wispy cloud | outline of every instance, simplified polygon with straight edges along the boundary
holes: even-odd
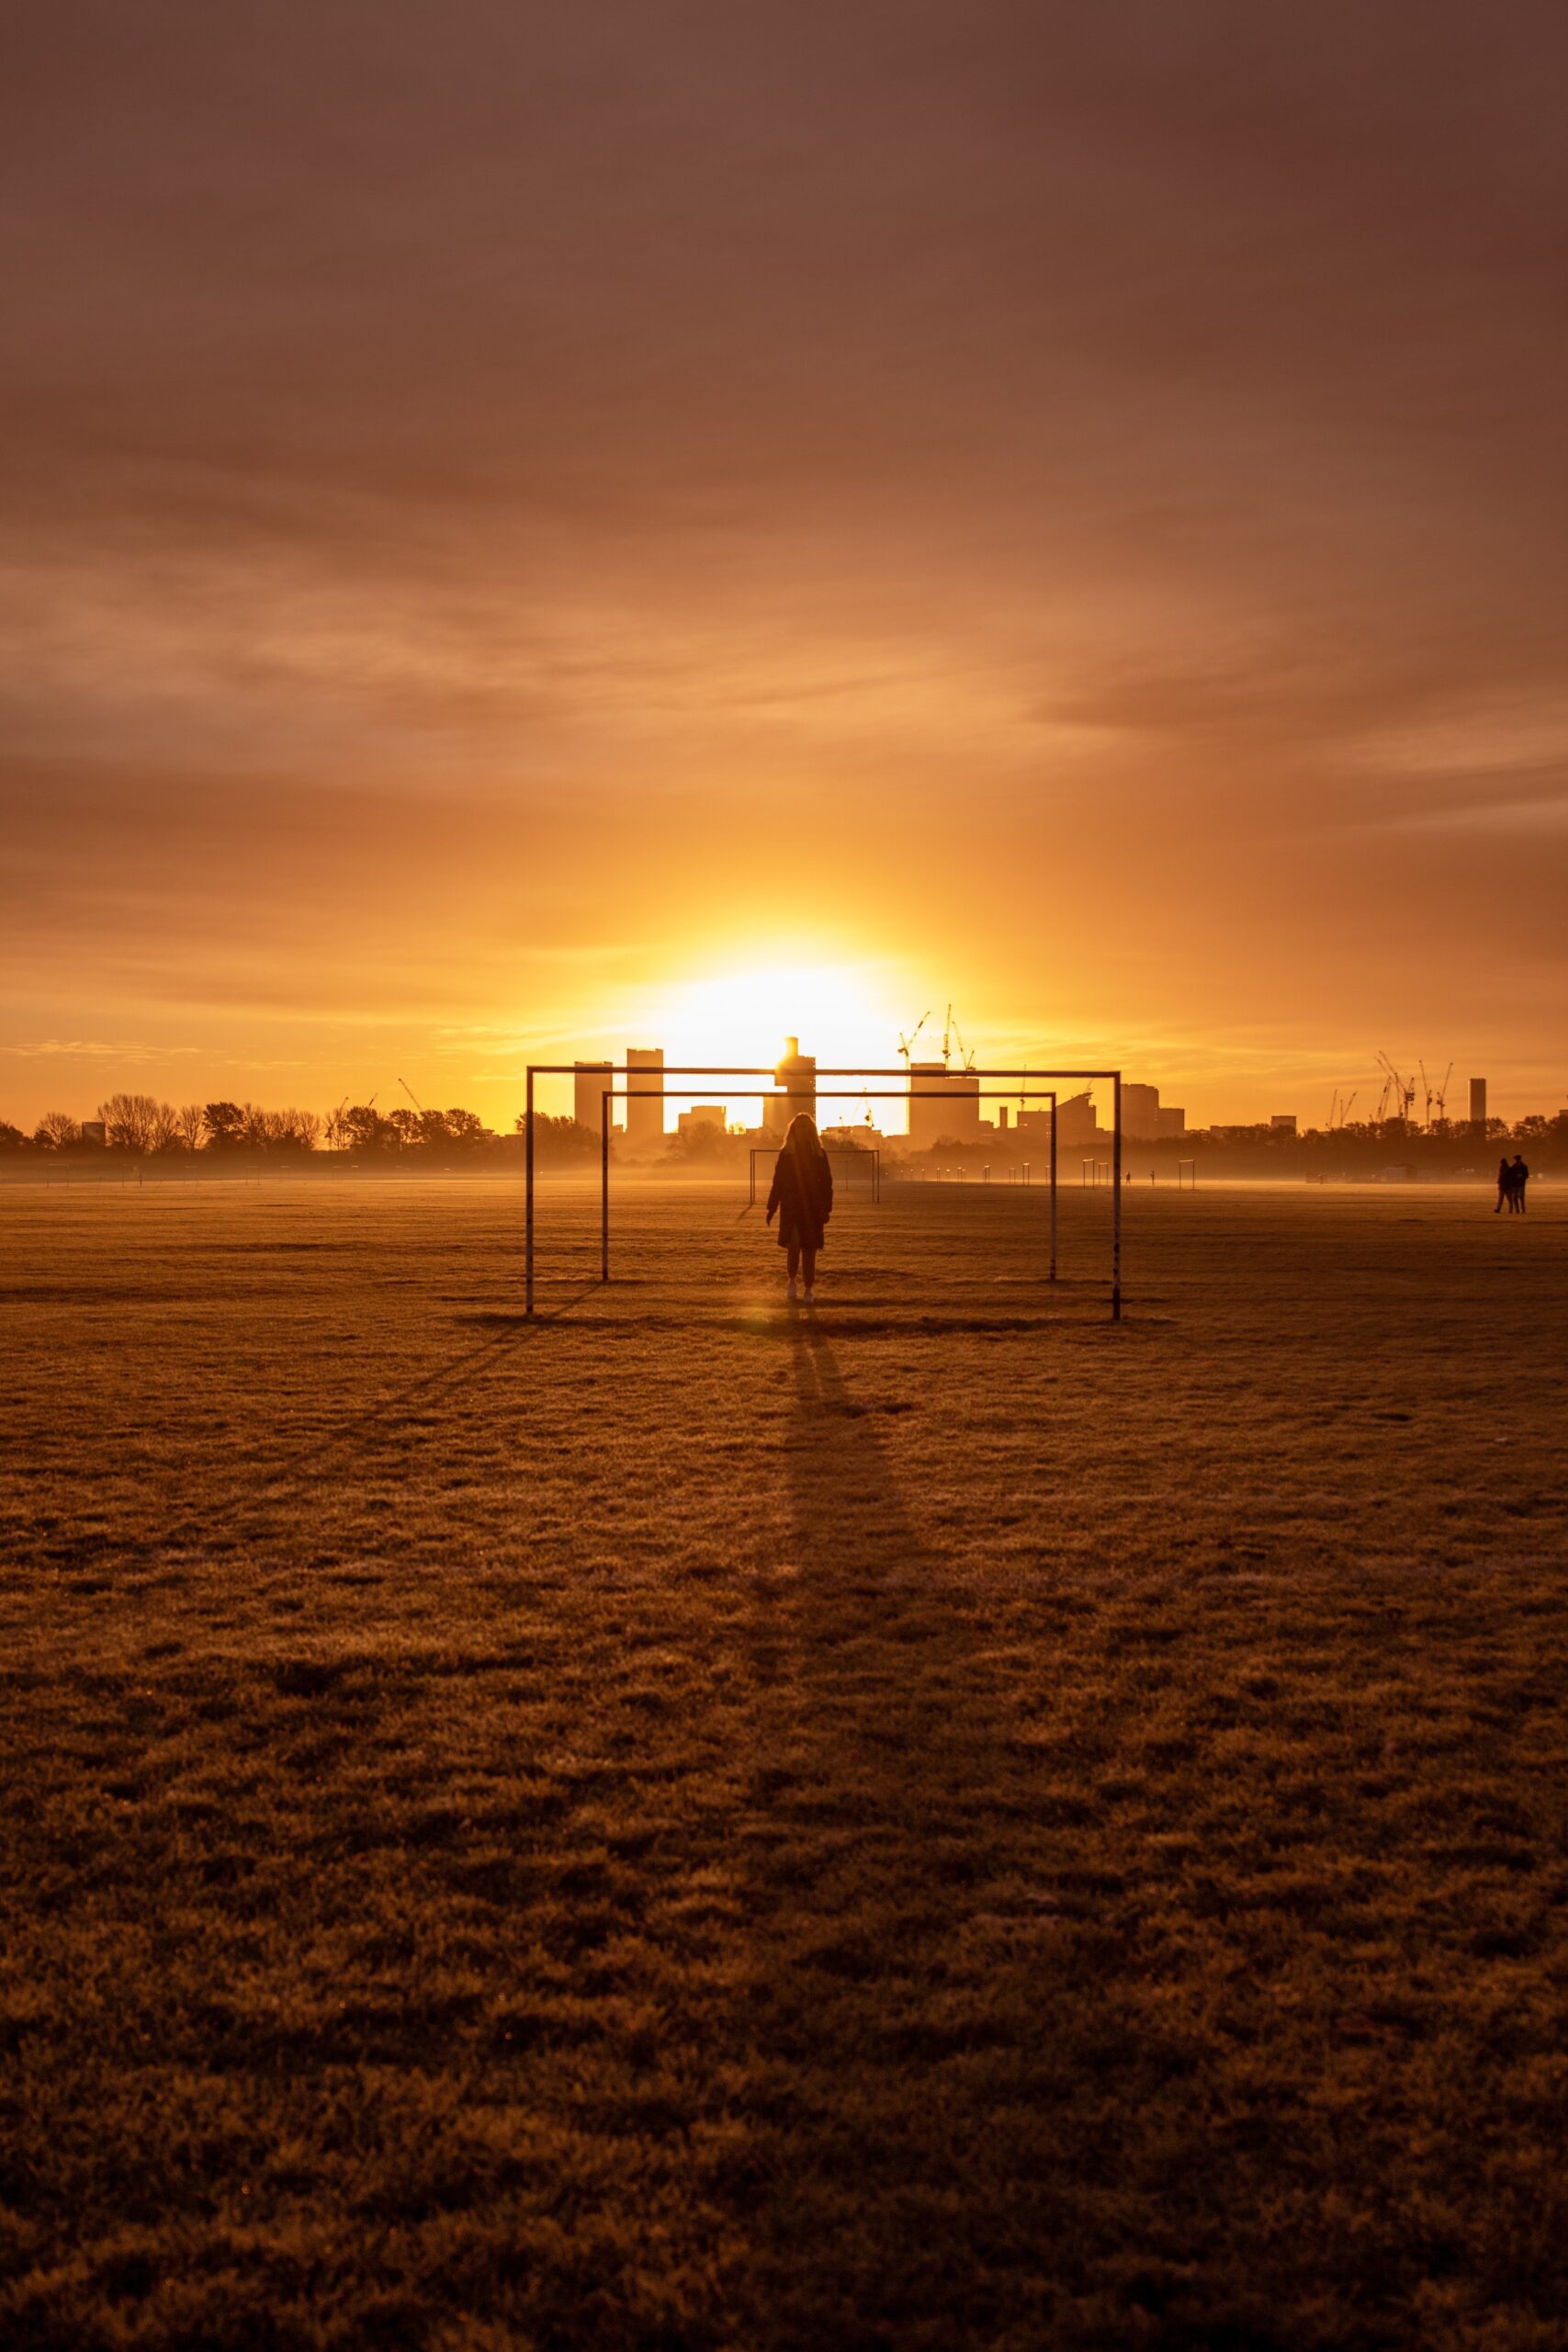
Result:
[[[1438,806],[1369,814],[1351,829],[1365,833],[1414,836],[1482,836],[1508,837],[1553,836],[1568,831],[1568,791],[1562,790],[1533,797],[1450,802]]]
[[[52,1038],[0,1043],[0,1055],[22,1060],[61,1059],[113,1061],[139,1065],[173,1057],[197,1057],[203,1049],[192,1045],[156,1045],[141,1040],[62,1039]]]

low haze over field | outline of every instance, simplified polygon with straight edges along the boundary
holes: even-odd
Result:
[[[795,1027],[822,1055],[893,1052],[897,1029],[953,995],[985,1055],[1119,1058],[1203,1119],[1325,1111],[1331,1088],[1370,1080],[1373,1049],[1489,1072],[1495,1110],[1555,1109],[1563,1094],[1564,608],[1563,17],[1544,6],[1165,5],[512,8],[316,0],[254,12],[147,4],[36,10],[9,41],[1,482],[5,498],[0,1114],[87,1108],[112,1085],[323,1102],[395,1079],[509,1125],[523,1061],[654,1042],[694,1052],[700,1011],[750,975],[762,1058]],[[842,1036],[756,974],[838,974]]]

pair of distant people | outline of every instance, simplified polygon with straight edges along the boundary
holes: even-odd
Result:
[[[1500,1160],[1497,1177],[1498,1196],[1495,1212],[1500,1215],[1506,1207],[1509,1214],[1526,1214],[1526,1193],[1529,1171],[1520,1154],[1516,1154],[1511,1161],[1506,1155]]]

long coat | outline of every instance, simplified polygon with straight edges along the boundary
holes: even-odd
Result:
[[[767,1205],[768,1219],[777,1212],[779,1218],[778,1242],[783,1248],[797,1245],[811,1250],[821,1250],[833,1202],[833,1182],[828,1156],[819,1149],[807,1159],[787,1147],[778,1153]]]

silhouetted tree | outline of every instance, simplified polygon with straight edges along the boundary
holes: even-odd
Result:
[[[0,1120],[0,1150],[15,1150],[26,1148],[28,1139],[23,1131],[9,1122]]]
[[[206,1130],[205,1114],[201,1105],[192,1103],[182,1107],[175,1115],[179,1141],[185,1148],[195,1154],[201,1147]]]
[[[64,1149],[79,1145],[82,1139],[82,1130],[79,1123],[67,1113],[52,1110],[45,1114],[35,1132],[34,1141],[45,1149]]]
[[[388,1121],[370,1105],[355,1105],[339,1114],[339,1126],[349,1148],[360,1151],[385,1148],[395,1139],[395,1130],[390,1127]]]
[[[569,1116],[553,1117],[536,1112],[535,1118],[536,1156],[542,1160],[562,1161],[598,1159],[602,1143],[598,1132]],[[525,1114],[519,1114],[515,1121],[515,1132],[522,1136],[525,1132]]]
[[[203,1121],[209,1147],[215,1150],[233,1149],[244,1141],[245,1114],[240,1106],[228,1101],[208,1102],[203,1109]]]
[[[104,1122],[108,1148],[145,1154],[153,1148],[162,1106],[150,1095],[116,1093],[99,1107],[98,1116]]]

